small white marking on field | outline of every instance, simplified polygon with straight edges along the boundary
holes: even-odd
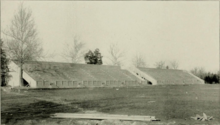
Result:
[[[156,101],[148,101],[148,103],[154,103]]]

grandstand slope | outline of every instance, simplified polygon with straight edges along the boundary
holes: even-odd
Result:
[[[156,80],[156,83],[154,84],[161,85],[176,85],[193,84],[204,84],[204,81],[201,79],[186,71],[182,70],[166,69],[162,69],[146,68],[138,68],[139,70],[152,77]]]
[[[186,71],[182,70],[163,69],[143,68],[128,67],[122,68],[118,66],[97,65],[87,64],[64,63],[58,62],[52,62],[32,61],[28,61],[23,66],[23,78],[25,82],[31,87],[36,88],[64,88],[87,87],[124,87],[133,86],[156,85],[174,85],[197,84],[204,84],[204,81],[190,73]],[[20,86],[17,81],[19,81],[19,64],[15,60],[14,63],[11,67],[18,67],[13,69],[11,73],[13,77],[9,84],[9,85],[14,86]]]
[[[63,63],[57,62],[47,62],[31,61],[26,63],[23,67],[24,67],[24,72],[26,73],[32,78],[36,81],[36,87],[39,88],[45,88],[49,87],[54,88],[62,88],[83,87],[93,87],[102,87],[127,86],[132,84],[133,85],[138,85],[138,81],[137,77],[133,75],[126,70],[121,69],[119,66],[94,65],[88,64]]]

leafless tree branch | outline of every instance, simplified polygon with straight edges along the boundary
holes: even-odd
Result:
[[[179,65],[180,64],[176,61],[171,61],[170,64],[170,68],[173,69],[178,69]]]
[[[165,69],[166,67],[165,65],[165,61],[159,61],[155,63],[155,67],[159,69]]]
[[[137,54],[132,58],[132,62],[135,67],[147,67],[147,64],[143,55]]]
[[[23,67],[22,67],[26,62],[27,61],[35,61],[41,58],[43,54],[43,49],[40,41],[39,40],[37,35],[38,35],[37,31],[35,27],[35,23],[32,17],[32,12],[24,7],[22,2],[20,5],[18,10],[16,14],[15,12],[14,18],[12,19],[10,27],[6,30],[3,31],[3,34],[7,36],[6,45],[6,50],[9,55],[10,58],[18,61],[20,64],[21,69],[20,74],[20,85],[22,85],[22,75]]]
[[[121,65],[123,60],[124,60],[125,54],[123,50],[120,50],[117,43],[112,43],[109,47],[108,53],[109,51],[109,56],[107,57],[111,62],[112,65],[119,66]]]
[[[63,50],[62,57],[66,59],[66,60],[70,60],[73,63],[79,63],[83,61],[83,57],[85,53],[84,47],[85,49],[85,43],[80,40],[79,39],[78,37],[74,36],[74,40],[72,44],[70,44],[70,45],[66,43],[65,45],[65,49]]]
[[[202,79],[204,79],[205,75],[205,73],[206,73],[204,68],[202,67],[197,67],[193,68],[190,72],[195,75],[201,78]]]

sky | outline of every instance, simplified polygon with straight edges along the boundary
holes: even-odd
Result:
[[[131,64],[131,60],[134,55],[138,53],[144,56],[149,67],[154,67],[156,62],[161,61],[166,61],[167,65],[171,61],[178,61],[180,69],[189,70],[195,67],[203,67],[207,71],[216,72],[219,68],[219,1],[136,1],[56,1],[24,1],[24,6],[32,10],[32,15],[35,21],[36,27],[38,31],[38,35],[42,43],[44,50],[48,52],[55,53],[55,56],[49,60],[54,61],[63,62],[67,61],[60,55],[65,51],[65,43],[72,44],[74,36],[79,36],[82,41],[85,42],[88,49],[94,50],[98,47],[104,58],[104,63],[107,62],[108,50],[111,43],[118,43],[119,48],[125,51],[126,57],[125,61],[127,64]],[[5,30],[9,27],[12,19],[18,8],[20,1],[1,1],[1,30]]]

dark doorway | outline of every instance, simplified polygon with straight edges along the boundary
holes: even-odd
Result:
[[[29,83],[24,79],[23,80],[23,86],[26,87],[30,87]]]
[[[152,83],[150,81],[146,82],[150,85],[152,85]]]

